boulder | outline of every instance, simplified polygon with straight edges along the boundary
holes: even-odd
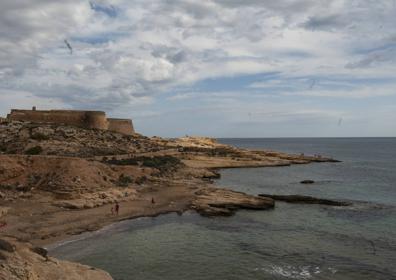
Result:
[[[14,252],[15,250],[15,246],[10,242],[4,239],[0,239],[0,250],[6,251],[9,252]]]
[[[45,258],[48,258],[48,251],[45,249],[41,247],[35,247],[31,248],[31,250],[32,251],[37,254]]]

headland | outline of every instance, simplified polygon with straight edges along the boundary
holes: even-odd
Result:
[[[219,143],[214,139],[199,137],[186,137],[175,139],[166,139],[158,137],[146,137],[133,131],[114,128],[104,114],[92,113],[72,113],[79,116],[70,121],[51,121],[33,118],[19,118],[21,112],[15,109],[6,119],[2,119],[0,126],[0,221],[3,225],[0,231],[0,262],[3,268],[0,273],[0,279],[46,279],[55,273],[63,273],[63,279],[112,279],[107,273],[93,268],[61,261],[47,256],[44,246],[83,232],[96,230],[106,225],[122,220],[173,212],[182,213],[189,210],[196,211],[204,216],[230,216],[240,209],[268,210],[274,207],[275,201],[269,196],[256,196],[214,187],[212,181],[220,176],[217,170],[221,168],[282,166],[315,162],[327,162],[336,160],[317,156],[293,155],[273,151],[241,149]],[[110,210],[117,201],[121,208],[118,215]],[[66,111],[47,111],[57,114],[62,115]],[[27,115],[37,114],[32,109]],[[126,128],[129,122],[125,121]]]

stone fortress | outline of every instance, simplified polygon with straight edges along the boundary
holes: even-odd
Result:
[[[130,135],[134,133],[133,123],[131,119],[123,119],[107,118],[105,112],[101,111],[88,111],[66,110],[36,110],[36,106],[31,109],[33,110],[28,110],[12,109],[10,113],[7,116],[6,120],[13,121],[25,121],[35,123],[40,123],[59,124],[75,126],[88,129],[98,129],[111,131]]]

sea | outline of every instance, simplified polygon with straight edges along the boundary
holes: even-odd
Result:
[[[396,279],[396,138],[277,138],[231,139],[218,139],[223,143],[245,148],[272,150],[290,153],[311,155],[318,154],[340,160],[340,163],[317,163],[279,167],[227,169],[221,171],[221,179],[216,181],[215,185],[252,194],[296,194],[350,201],[353,206],[341,207],[314,205],[292,204],[277,201],[274,210],[260,211],[241,210],[231,217],[204,218],[190,211],[181,215],[169,214],[151,218],[141,218],[117,223],[96,232],[83,234],[49,247],[50,254],[59,258],[78,262],[106,270],[117,280],[146,280],[163,279],[176,280],[221,279],[228,280],[273,279],[280,280],[293,279],[372,280],[382,279],[387,280]],[[304,185],[299,182],[306,179],[315,180],[314,184]]]

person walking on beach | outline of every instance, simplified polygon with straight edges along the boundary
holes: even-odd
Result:
[[[114,207],[112,205],[111,210],[111,215],[114,215]]]
[[[119,213],[119,209],[120,207],[117,201],[116,200],[115,209],[116,215],[120,214]]]
[[[0,228],[2,228],[8,225],[7,224],[6,222],[5,222],[0,221]]]

